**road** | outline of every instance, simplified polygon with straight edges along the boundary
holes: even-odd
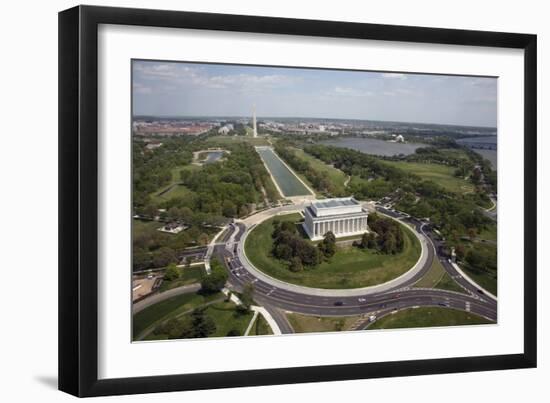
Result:
[[[239,258],[239,248],[243,247],[243,235],[251,228],[245,223],[234,223],[229,226],[230,235],[228,243],[216,246],[214,253],[225,263],[229,273],[229,283],[232,288],[240,292],[245,284],[250,283],[254,285],[256,301],[270,311],[283,332],[291,332],[291,327],[283,312],[288,311],[304,314],[323,316],[334,316],[375,315],[379,317],[398,310],[420,306],[433,306],[454,308],[482,316],[492,321],[497,321],[497,302],[480,292],[476,286],[465,279],[457,272],[444,256],[439,255],[441,243],[432,232],[426,229],[424,223],[400,213],[377,207],[379,212],[413,224],[417,234],[429,241],[428,256],[422,267],[414,276],[387,290],[362,295],[344,296],[332,296],[308,294],[278,287],[255,275],[255,270],[247,270],[247,264]],[[424,276],[429,269],[434,258],[439,259],[447,273],[464,289],[464,293],[435,289],[411,288],[414,284]]]
[[[139,312],[147,307],[163,301],[170,298],[180,295],[190,293],[194,293],[198,291],[201,287],[200,283],[195,283],[171,289],[164,292],[155,294],[133,304],[132,305],[132,313],[135,314]]]

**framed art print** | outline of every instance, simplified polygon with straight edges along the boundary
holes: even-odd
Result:
[[[536,39],[533,35],[214,14],[80,6],[59,13],[59,147],[60,153],[59,388],[77,397],[533,367],[536,363]]]

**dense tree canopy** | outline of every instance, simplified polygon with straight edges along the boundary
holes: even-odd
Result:
[[[216,259],[212,259],[210,264],[211,268],[211,274],[203,276],[201,283],[201,291],[205,293],[212,293],[220,291],[224,287],[226,282],[228,278],[228,274],[220,261]]]
[[[363,248],[375,249],[385,254],[395,254],[403,251],[404,243],[404,234],[400,224],[394,220],[382,217],[375,213],[368,216],[368,223],[369,227],[373,232],[363,235],[360,245]]]
[[[294,223],[286,222],[280,222],[276,220],[273,222],[274,230],[272,235],[273,241],[273,246],[272,253],[274,257],[288,262],[294,271],[299,271],[300,266],[297,262],[299,259],[301,266],[313,267],[319,264],[322,257],[319,249],[299,235],[297,231]]]

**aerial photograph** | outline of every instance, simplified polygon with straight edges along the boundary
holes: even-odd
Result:
[[[306,333],[362,331],[366,332],[458,326],[493,325],[497,324],[497,77],[490,77],[401,72],[262,66],[134,59],[132,63],[132,108],[131,131],[132,163],[132,265],[131,269],[132,341],[137,342],[214,337],[259,337]]]

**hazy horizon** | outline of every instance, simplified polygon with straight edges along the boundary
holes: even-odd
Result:
[[[308,116],[261,116],[257,115],[257,120],[282,119],[294,119],[298,120],[303,119],[311,120],[340,121],[351,121],[374,122],[386,123],[405,124],[432,125],[437,126],[451,126],[469,128],[497,129],[497,126],[463,125],[443,123],[439,123],[411,121],[395,121],[371,119],[351,118],[316,117]],[[143,118],[178,119],[241,119],[248,118],[252,119],[252,114],[248,115],[161,115],[137,114],[132,117],[135,118]]]
[[[258,119],[283,119],[353,120],[492,128],[497,128],[497,79],[488,77],[472,77],[443,75],[313,69],[148,61],[133,61],[133,115],[166,118],[191,118],[195,117],[216,118],[239,118],[251,116],[255,104]]]

